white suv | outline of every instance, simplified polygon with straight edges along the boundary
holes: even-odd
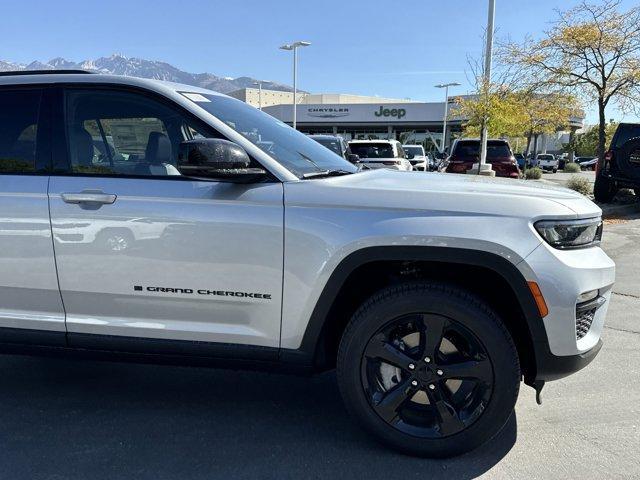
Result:
[[[546,381],[560,378],[585,366],[596,356],[614,279],[614,264],[598,246],[602,232],[601,210],[584,196],[562,188],[466,175],[429,175],[388,170],[361,170],[308,137],[243,102],[197,87],[124,77],[54,72],[47,74],[0,74],[0,345],[2,352],[110,357],[117,359],[273,368],[311,372],[336,368],[339,386],[349,411],[375,438],[406,453],[441,457],[468,451],[495,436],[513,412],[521,380],[539,392]]]
[[[422,145],[401,145],[405,153],[407,158],[410,162],[412,166],[413,170],[425,171],[429,171],[429,162]]]
[[[552,154],[538,154],[536,158],[536,165],[544,171],[551,171],[552,173],[556,173],[559,167],[559,160]]]
[[[359,157],[359,162],[370,169],[374,169],[381,168],[404,171],[409,171],[413,170],[411,163],[399,142],[395,140],[355,140],[349,142],[350,151]]]

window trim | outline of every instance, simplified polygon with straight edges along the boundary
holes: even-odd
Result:
[[[15,91],[36,90],[40,92],[38,111],[36,137],[36,147],[34,163],[35,171],[31,172],[0,172],[0,176],[49,176],[51,172],[52,158],[51,138],[52,134],[51,101],[48,86],[40,84],[12,84],[8,85],[0,85],[0,93]]]
[[[131,85],[108,83],[94,83],[72,82],[68,83],[57,83],[51,87],[53,91],[53,116],[57,121],[52,121],[52,151],[54,152],[50,176],[67,177],[114,178],[129,179],[185,181],[195,181],[219,183],[229,183],[233,180],[218,178],[207,179],[203,178],[196,178],[180,175],[153,176],[147,175],[90,173],[73,172],[69,155],[69,141],[65,127],[67,117],[65,97],[66,92],[70,90],[109,91],[137,94],[159,103],[173,110],[193,125],[199,128],[212,138],[218,138],[229,140],[224,134],[181,105],[161,94],[141,87]],[[249,155],[251,160],[261,165],[267,173],[263,182],[282,182],[253,156]]]

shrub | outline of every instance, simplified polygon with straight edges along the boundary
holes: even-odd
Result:
[[[567,183],[567,187],[584,195],[591,195],[593,191],[593,186],[590,181],[586,178],[578,175],[573,175]]]
[[[525,178],[529,180],[536,180],[541,178],[542,176],[542,170],[537,167],[533,167],[535,168],[526,169],[524,173]]]
[[[581,171],[580,165],[576,163],[566,163],[563,171],[566,173],[576,173]]]

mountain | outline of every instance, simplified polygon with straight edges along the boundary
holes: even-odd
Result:
[[[34,61],[28,64],[22,64],[0,60],[0,71],[33,70],[74,69],[90,70],[98,73],[141,77],[169,81],[202,87],[223,93],[227,93],[243,88],[252,87],[257,80],[246,76],[235,78],[221,77],[211,73],[191,73],[183,71],[165,62],[126,57],[119,54],[115,54],[108,57],[102,57],[92,60],[87,60],[76,62],[59,57],[52,59],[47,62]],[[293,91],[292,87],[274,82],[263,81],[263,88],[281,91]]]

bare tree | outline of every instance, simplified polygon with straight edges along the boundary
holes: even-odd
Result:
[[[623,13],[620,8],[620,0],[605,0],[596,4],[583,1],[577,6],[567,11],[558,11],[558,18],[541,40],[534,41],[528,38],[523,44],[509,43],[503,46],[500,57],[504,63],[523,69],[523,77],[533,79],[539,84],[565,89],[580,96],[588,102],[597,101],[599,118],[598,139],[598,156],[604,157],[606,134],[606,107],[615,102],[623,109],[635,109],[640,98],[640,5]]]

